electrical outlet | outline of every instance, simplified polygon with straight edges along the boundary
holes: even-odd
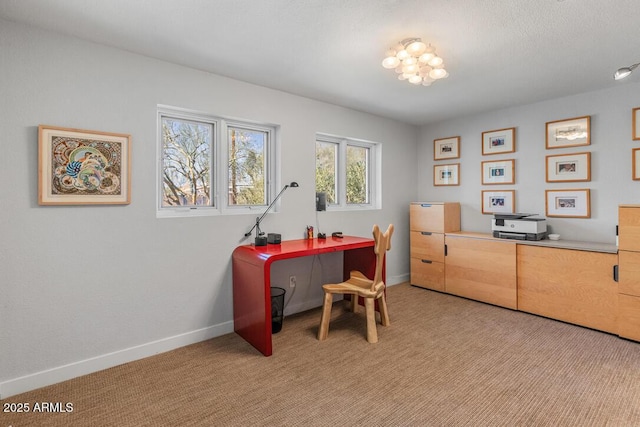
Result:
[[[294,288],[296,285],[296,276],[290,276],[289,281],[290,288]]]

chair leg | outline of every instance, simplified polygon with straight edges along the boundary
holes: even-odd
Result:
[[[322,341],[326,339],[328,335],[329,324],[331,315],[332,302],[333,302],[332,294],[325,292],[322,312],[319,330],[318,331],[318,340]]]
[[[357,313],[358,303],[358,296],[355,294],[351,294],[350,297],[350,311],[354,313]]]
[[[378,305],[380,313],[381,323],[384,326],[388,326],[390,325],[390,321],[386,302],[386,298],[383,292],[381,296],[378,300]]]
[[[378,340],[377,335],[376,323],[375,304],[375,300],[372,298],[364,298],[367,326],[367,341],[370,343],[377,343]]]

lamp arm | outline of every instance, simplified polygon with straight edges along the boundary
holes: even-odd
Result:
[[[261,216],[256,218],[256,222],[252,228],[243,236],[247,237],[250,236],[252,231],[257,228],[256,235],[258,236],[260,233],[260,223],[265,216],[275,204],[276,202],[287,188],[289,187],[289,185],[285,185],[283,189],[280,191],[276,197]]]

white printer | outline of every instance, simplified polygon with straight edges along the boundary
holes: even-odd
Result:
[[[494,214],[492,221],[492,227],[493,237],[509,239],[524,240],[541,240],[547,237],[546,219],[534,217],[537,214],[515,213],[510,214]]]

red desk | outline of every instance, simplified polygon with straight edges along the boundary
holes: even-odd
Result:
[[[345,236],[341,238],[329,237],[325,240],[307,239],[284,241],[280,244],[263,246],[245,245],[237,247],[234,251],[232,257],[234,326],[234,331],[266,356],[272,355],[271,293],[271,264],[275,261],[325,253],[341,251],[344,253],[343,274],[345,281],[349,276],[349,271],[358,270],[373,280],[376,258],[373,250],[374,240],[360,237]]]

